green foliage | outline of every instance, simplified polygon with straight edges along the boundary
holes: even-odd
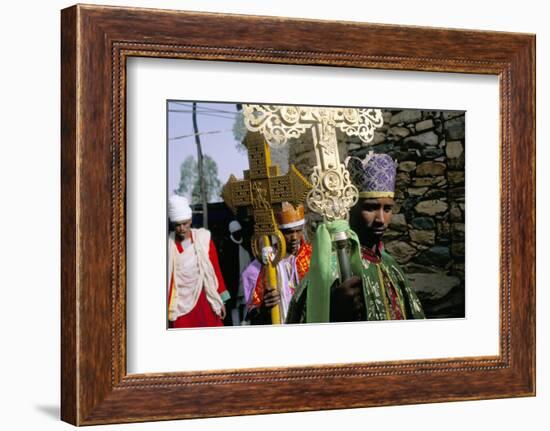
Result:
[[[191,194],[191,200],[192,204],[196,204],[201,203],[200,188],[200,181],[198,173],[198,166],[197,162],[193,156],[188,156],[180,166],[180,182],[178,188],[173,191],[177,194],[184,196]],[[204,155],[203,160],[203,167],[207,200],[208,202],[217,201],[221,193],[222,185],[218,177],[218,170],[216,162],[209,155]]]
[[[247,151],[246,147],[241,143],[244,139],[247,132],[246,127],[244,123],[242,112],[239,112],[235,117],[235,121],[232,128],[234,139],[237,141],[236,148],[239,152],[244,153]]]

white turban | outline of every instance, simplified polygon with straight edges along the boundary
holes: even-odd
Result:
[[[241,225],[240,224],[237,220],[234,220],[230,222],[228,228],[230,233],[233,233],[242,229]]]
[[[242,244],[243,240],[242,237],[238,240],[237,241],[233,235],[235,232],[239,231],[243,228],[237,220],[232,220],[229,224],[228,228],[230,233],[230,238],[233,243],[238,244]]]
[[[192,211],[188,201],[185,197],[174,194],[169,197],[168,204],[168,216],[171,222],[180,222],[186,220],[190,220],[192,217]]]

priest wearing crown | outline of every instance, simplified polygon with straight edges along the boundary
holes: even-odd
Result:
[[[280,210],[276,212],[277,224],[285,239],[287,255],[279,262],[276,268],[277,276],[277,290],[269,288],[266,281],[265,271],[258,260],[254,260],[245,270],[242,275],[242,279],[245,297],[247,304],[247,320],[252,324],[271,324],[270,309],[276,305],[280,306],[282,322],[284,322],[292,295],[300,282],[308,272],[311,255],[311,245],[304,239],[304,229],[305,221],[303,204],[296,207],[287,202],[283,202]]]
[[[342,283],[339,279],[338,263],[334,252],[329,244],[325,247],[327,241],[318,241],[318,234],[313,246],[324,247],[325,252],[321,253],[317,249],[315,268],[330,266],[333,271],[315,271],[313,262],[308,276],[300,286],[293,298],[287,318],[287,323],[308,323],[333,321],[390,320],[417,319],[425,317],[422,307],[403,270],[391,255],[384,249],[382,238],[391,221],[393,215],[396,166],[392,158],[385,154],[374,154],[370,152],[363,161],[356,158],[348,158],[347,167],[353,182],[359,190],[359,200],[350,212],[350,226],[354,232],[350,237],[350,260],[353,276]]]

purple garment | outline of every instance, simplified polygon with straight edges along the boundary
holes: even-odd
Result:
[[[371,153],[367,154],[364,160],[352,156],[347,163],[347,168],[350,173],[350,176],[353,183],[361,192],[394,192],[395,188],[396,172],[396,164],[392,158],[386,154]]]
[[[281,260],[276,267],[277,273],[277,286],[281,295],[280,310],[282,320],[284,323],[288,309],[289,304],[293,294],[299,283],[296,267],[296,256],[290,255]],[[251,303],[252,295],[256,286],[257,282],[262,266],[256,258],[242,273],[242,282],[245,301],[249,308],[252,307]]]
[[[241,275],[245,302],[247,304],[249,303],[250,297],[256,285],[256,282],[259,276],[262,265],[260,263],[257,259],[254,259],[245,269]]]

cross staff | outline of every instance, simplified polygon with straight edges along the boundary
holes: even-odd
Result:
[[[311,128],[316,160],[311,176],[312,188],[307,197],[307,205],[313,211],[323,216],[325,221],[348,218],[349,210],[358,201],[358,190],[351,182],[349,174],[345,166],[340,160],[336,136],[337,127],[349,136],[356,136],[366,143],[371,143],[375,129],[383,125],[382,113],[380,109],[359,108],[312,107],[269,105],[244,105],[243,109],[245,125],[250,131],[262,133],[271,147],[280,147],[286,145],[290,139],[299,137]],[[336,242],[342,282],[351,276],[349,261],[346,252],[347,236],[340,234],[332,240]]]
[[[236,214],[238,207],[244,207],[251,211],[254,218],[254,234],[252,238],[252,250],[254,255],[267,269],[267,283],[270,288],[277,289],[276,265],[286,253],[285,240],[275,221],[273,206],[288,201],[295,205],[303,203],[309,190],[313,187],[292,164],[287,175],[279,175],[279,167],[271,164],[269,147],[261,134],[248,132],[245,138],[244,143],[248,150],[249,170],[244,171],[244,180],[239,180],[232,174],[223,188],[222,196],[227,206]],[[274,306],[271,311],[272,323],[277,324],[281,323],[279,306]],[[278,246],[274,257],[270,257],[271,243],[271,236],[277,237]]]

